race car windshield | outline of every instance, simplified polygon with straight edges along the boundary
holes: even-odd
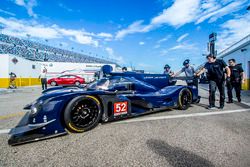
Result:
[[[87,87],[87,89],[92,90],[108,90],[108,89],[110,85],[110,80],[106,78],[104,78],[99,80],[98,80],[94,82]]]

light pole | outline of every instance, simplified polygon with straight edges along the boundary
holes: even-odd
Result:
[[[45,61],[49,60],[48,59],[47,47],[48,46],[48,39],[45,39],[46,44],[47,46],[45,48],[44,62]]]

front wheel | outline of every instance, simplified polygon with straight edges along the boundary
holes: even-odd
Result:
[[[96,97],[92,96],[79,96],[70,101],[65,110],[64,115],[64,122],[66,126],[67,129],[72,132],[76,132],[79,133],[90,130],[98,125],[99,122],[101,118],[102,108],[101,110],[101,105],[99,101]]]
[[[191,91],[187,88],[183,88],[180,92],[179,94],[178,103],[178,108],[182,110],[185,110],[189,108],[191,103],[192,103],[192,95]]]

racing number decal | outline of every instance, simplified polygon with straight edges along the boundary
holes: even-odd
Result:
[[[118,102],[114,103],[114,114],[115,116],[125,114],[127,114],[128,110],[128,102],[126,101],[122,102]]]

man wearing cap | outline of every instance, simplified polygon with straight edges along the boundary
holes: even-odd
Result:
[[[167,74],[171,76],[175,74],[169,69],[171,68],[167,63],[164,67],[164,74]]]
[[[229,68],[226,63],[222,60],[220,59],[216,59],[216,57],[214,55],[210,54],[207,57],[207,62],[204,66],[196,75],[197,76],[199,76],[206,71],[207,71],[207,75],[209,82],[209,104],[208,109],[215,109],[215,96],[216,88],[218,88],[220,93],[220,106],[217,108],[222,109],[224,108],[225,94],[225,90],[224,83],[225,85],[224,68],[226,71],[226,80],[229,81],[231,73]]]
[[[185,72],[186,77],[194,77],[195,72],[194,67],[190,65],[190,61],[191,60],[187,59],[183,62],[183,66],[185,66],[178,72],[173,76],[177,76],[184,72]],[[186,80],[188,86],[193,86],[193,85],[197,87],[198,89],[198,79],[197,81],[196,76],[194,79],[190,80]]]
[[[122,70],[122,72],[127,72],[127,67],[123,67]]]

